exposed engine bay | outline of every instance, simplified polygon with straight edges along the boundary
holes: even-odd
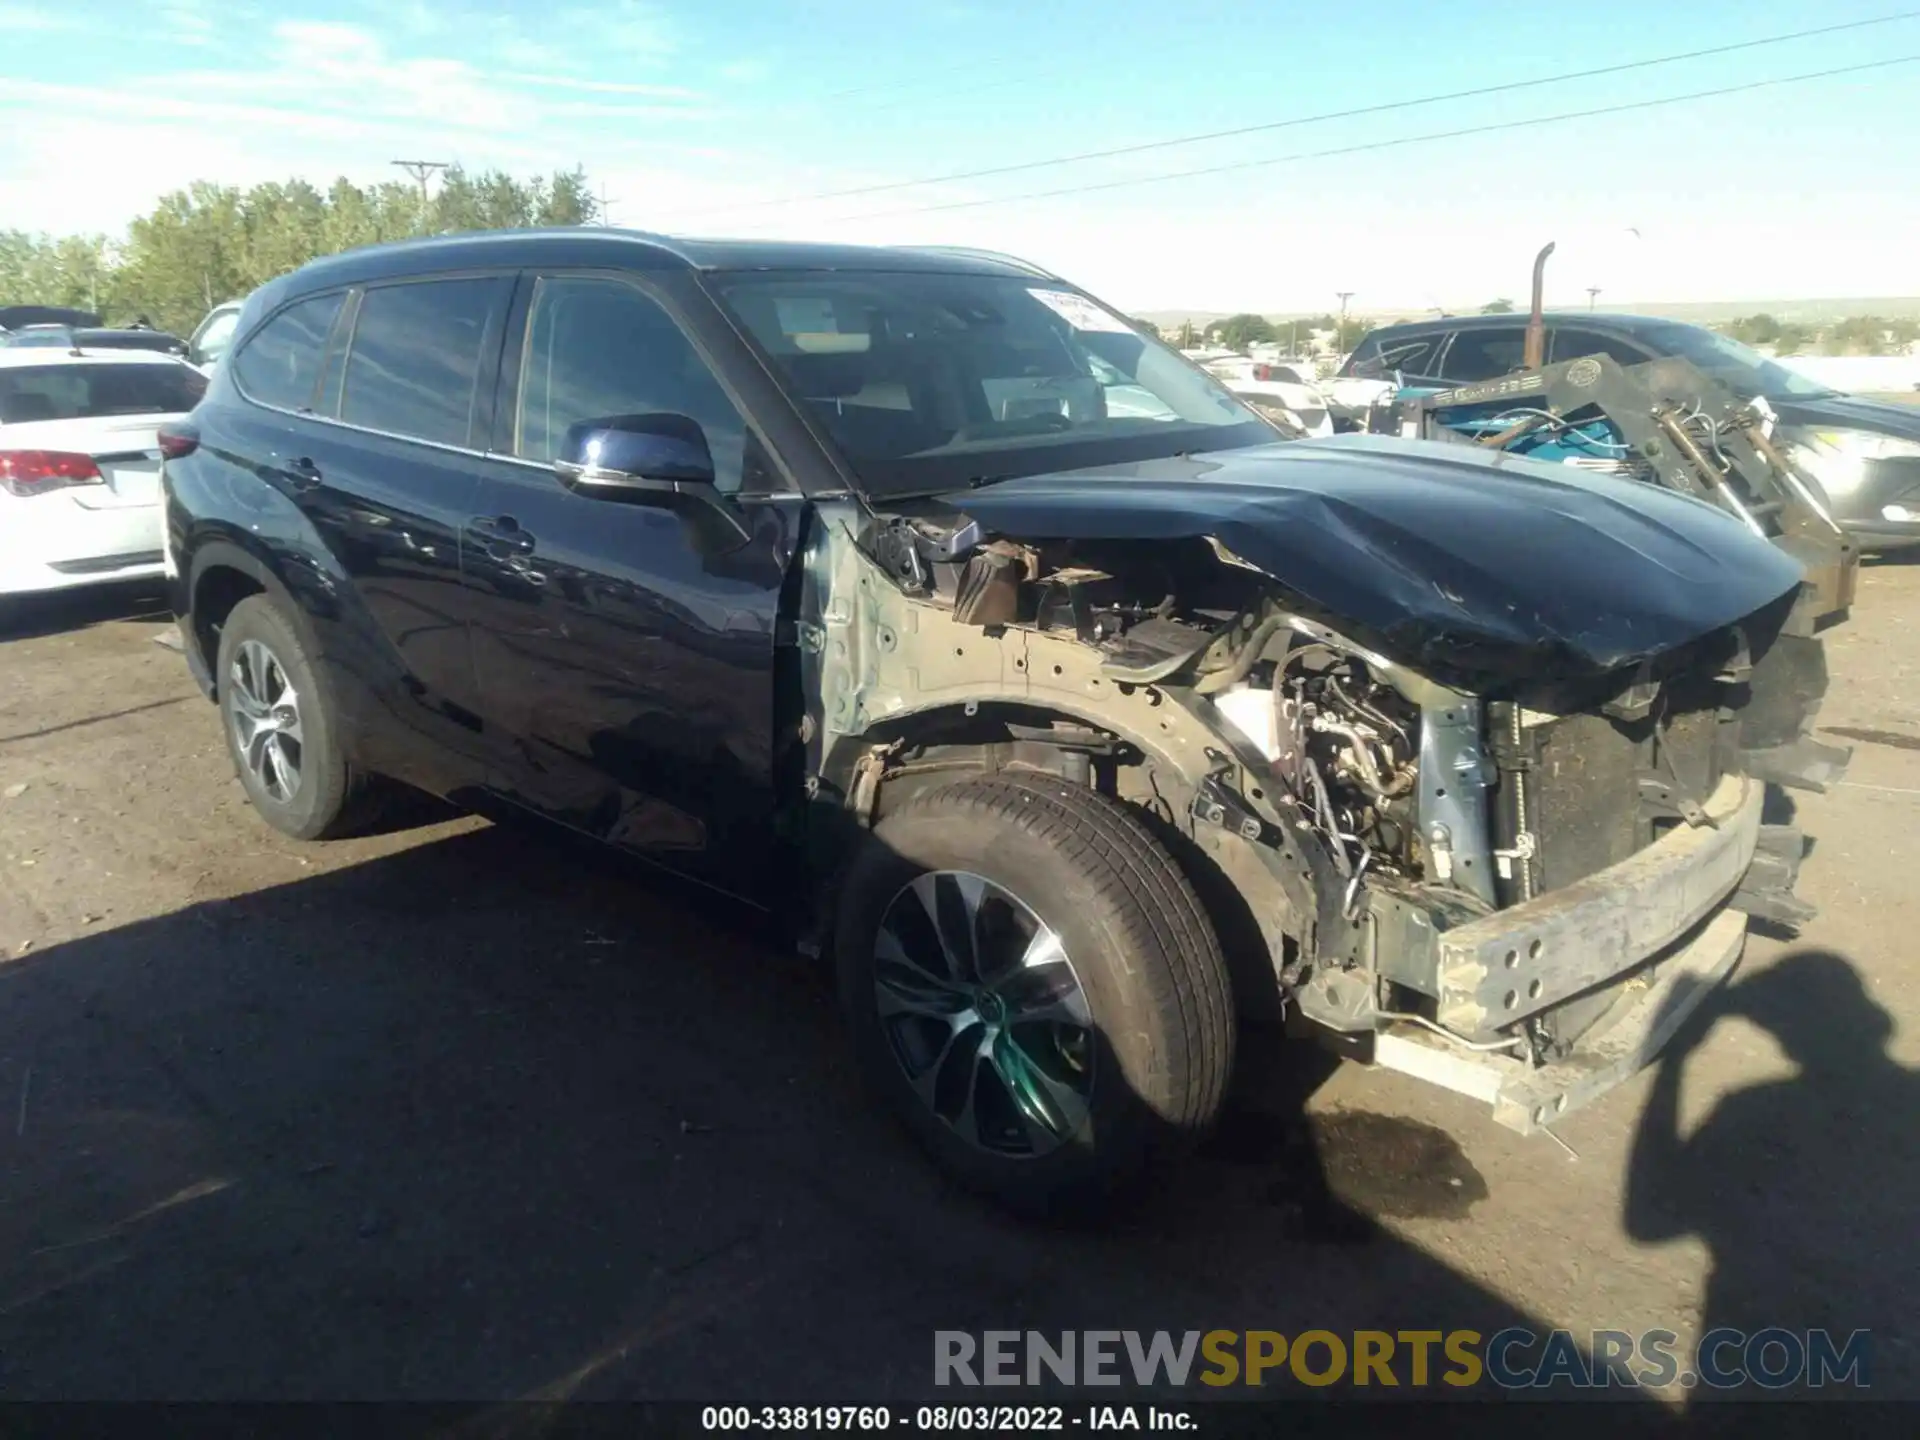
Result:
[[[1217,547],[1171,546],[1157,553],[1142,576],[1140,555],[1084,543],[1034,546],[991,540],[950,559],[977,537],[977,526],[943,533],[924,521],[902,521],[874,537],[876,550],[905,583],[951,605],[956,621],[983,626],[1016,624],[1069,634],[1103,654],[1103,670],[1126,683],[1149,684],[1183,677],[1263,760],[1269,778],[1284,788],[1303,823],[1322,837],[1340,875],[1352,882],[1377,865],[1384,874],[1419,880],[1425,855],[1416,812],[1420,710],[1383,678],[1389,666],[1304,616],[1273,608],[1270,589],[1219,561]]]

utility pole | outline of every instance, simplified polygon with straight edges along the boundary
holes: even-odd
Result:
[[[612,227],[611,207],[614,202],[607,194],[604,181],[595,197],[598,210],[598,222],[603,227]]]
[[[1595,303],[1598,295],[1603,287],[1591,286],[1586,288],[1589,296],[1589,311],[1592,312],[1595,308]]]
[[[425,233],[428,219],[429,179],[434,172],[449,169],[449,162],[395,159],[389,163],[404,170],[415,179],[420,189],[421,205],[419,226],[421,233]]]
[[[1345,324],[1348,312],[1348,303],[1354,292],[1335,292],[1340,302],[1340,306],[1335,338],[1335,350],[1344,353],[1345,348]]]

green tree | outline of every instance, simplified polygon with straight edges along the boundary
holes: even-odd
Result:
[[[1832,327],[1825,336],[1824,347],[1826,353],[1832,355],[1859,354],[1878,354],[1888,349],[1889,343],[1887,333],[1890,328],[1889,322],[1878,316],[1865,315],[1846,318]]]
[[[130,224],[124,265],[116,288],[117,300],[131,319],[142,315],[161,328],[186,334],[213,305],[250,289],[243,194],[235,188],[202,182],[164,197],[153,213]]]
[[[1271,342],[1275,337],[1273,325],[1262,315],[1242,312],[1208,327],[1208,337],[1227,349],[1242,350],[1253,344]]]
[[[1781,356],[1788,356],[1803,353],[1814,339],[1814,332],[1808,327],[1796,324],[1786,323],[1781,326],[1777,339],[1774,343],[1775,353]]]
[[[537,206],[532,222],[542,226],[570,226],[595,224],[601,220],[600,208],[590,189],[584,170],[577,167],[571,171],[555,173],[545,184],[535,180]]]
[[[1506,298],[1497,298],[1482,306],[1480,310],[1480,314],[1507,314],[1514,313],[1516,308],[1514,300]]]
[[[1128,317],[1129,323],[1142,332],[1157,338],[1162,338],[1162,333],[1157,324],[1148,320],[1134,317]]]
[[[1761,313],[1756,315],[1736,318],[1725,327],[1725,331],[1730,337],[1750,345],[1773,345],[1779,340],[1782,329],[1781,323],[1769,314]]]

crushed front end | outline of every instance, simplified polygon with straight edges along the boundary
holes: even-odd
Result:
[[[1365,1039],[1375,1062],[1486,1100],[1501,1123],[1527,1132],[1592,1100],[1642,1066],[1739,960],[1750,916],[1793,927],[1814,913],[1793,891],[1805,840],[1796,827],[1762,820],[1768,783],[1820,789],[1844,769],[1846,754],[1806,738],[1825,679],[1819,640],[1782,633],[1793,596],[1623,675],[1577,684],[1538,684],[1493,701],[1439,685],[1291,614],[1243,677],[1220,689],[1196,678],[1224,722],[1258,750],[1270,776],[1331,861],[1341,891],[1283,977],[1299,1016],[1339,1035]]]
[[[1803,632],[1804,572],[1781,552],[1707,504],[1649,486],[1568,476],[1563,468],[1365,436],[1350,445],[1294,445],[1015,481],[878,516],[828,516],[808,551],[801,614],[811,795],[865,822],[889,791],[956,766],[1043,769],[1151,813],[1215,896],[1222,942],[1249,951],[1269,996],[1343,1051],[1480,1098],[1501,1123],[1529,1132],[1594,1099],[1644,1065],[1739,959],[1750,917],[1794,927],[1813,913],[1793,892],[1805,839],[1768,815],[1769,786],[1821,790],[1843,771],[1848,754],[1810,738],[1827,679],[1821,639]]]

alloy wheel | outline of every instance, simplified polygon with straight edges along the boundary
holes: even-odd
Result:
[[[226,701],[228,716],[240,758],[263,794],[282,804],[289,803],[301,787],[303,736],[299,697],[282,663],[266,645],[250,638],[237,646],[227,678]]]
[[[1056,1150],[1079,1133],[1088,1118],[1096,1047],[1091,1006],[1060,937],[1014,894],[994,882],[969,872],[935,871],[921,875],[897,892],[882,917],[875,945],[874,983],[881,1025],[895,1059],[921,1102],[962,1139],[983,1150],[1010,1157],[1037,1157]]]

